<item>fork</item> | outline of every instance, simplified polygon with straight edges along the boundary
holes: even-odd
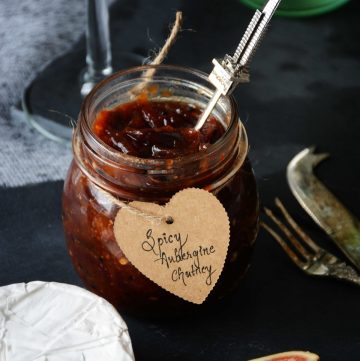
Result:
[[[295,237],[288,227],[268,208],[264,208],[265,213],[284,234],[287,240],[286,240],[267,224],[263,222],[259,223],[280,245],[296,266],[309,275],[331,277],[360,285],[360,277],[354,268],[353,268],[329,252],[317,245],[300,227],[291,216],[279,199],[275,197],[275,204],[282,214],[284,218],[302,241]]]

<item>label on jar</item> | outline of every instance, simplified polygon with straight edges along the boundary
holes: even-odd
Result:
[[[115,219],[114,230],[116,241],[130,262],[144,275],[161,287],[179,297],[196,304],[203,303],[217,282],[223,269],[228,249],[230,237],[229,218],[223,206],[217,198],[209,192],[201,189],[187,188],[175,194],[165,206],[144,202],[131,202],[128,207],[120,209]]]

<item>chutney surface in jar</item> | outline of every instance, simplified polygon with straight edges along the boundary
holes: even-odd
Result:
[[[143,158],[167,158],[171,159],[205,150],[219,139],[224,133],[224,128],[212,115],[198,132],[194,128],[201,113],[199,108],[191,104],[175,101],[150,101],[144,96],[133,102],[123,104],[113,109],[101,111],[97,116],[93,125],[93,131],[103,142],[115,149],[127,154]]]

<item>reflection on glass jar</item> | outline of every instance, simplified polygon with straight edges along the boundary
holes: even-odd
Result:
[[[102,141],[93,130],[93,124],[97,115],[102,109],[110,109],[132,101],[135,89],[146,91],[149,102],[178,102],[203,108],[211,96],[213,89],[205,74],[192,69],[169,66],[156,66],[154,76],[148,77],[148,67],[134,68],[114,75],[99,84],[84,101],[73,140],[74,159],[70,167],[65,183],[63,197],[63,222],[69,252],[76,270],[88,288],[108,300],[121,311],[153,314],[157,311],[186,309],[190,304],[162,289],[143,275],[129,262],[116,242],[113,233],[113,223],[119,208],[113,197],[126,201],[140,201],[164,204],[179,190],[189,187],[203,188],[215,194],[227,211],[230,221],[230,243],[224,269],[217,283],[205,303],[212,303],[234,290],[244,276],[249,265],[251,252],[258,230],[258,195],[254,176],[247,156],[248,144],[245,130],[238,118],[236,106],[233,98],[221,97],[212,115],[224,126],[225,131],[221,138],[204,150],[194,153],[187,153],[172,159],[141,158],[123,153]]]

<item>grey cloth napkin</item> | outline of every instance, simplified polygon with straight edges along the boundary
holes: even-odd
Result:
[[[63,179],[71,159],[71,149],[63,146],[45,138],[24,121],[12,119],[13,106],[21,99],[23,89],[42,67],[56,57],[67,51],[84,31],[84,1],[62,0],[0,0],[0,153],[0,187],[12,187],[53,180]]]

